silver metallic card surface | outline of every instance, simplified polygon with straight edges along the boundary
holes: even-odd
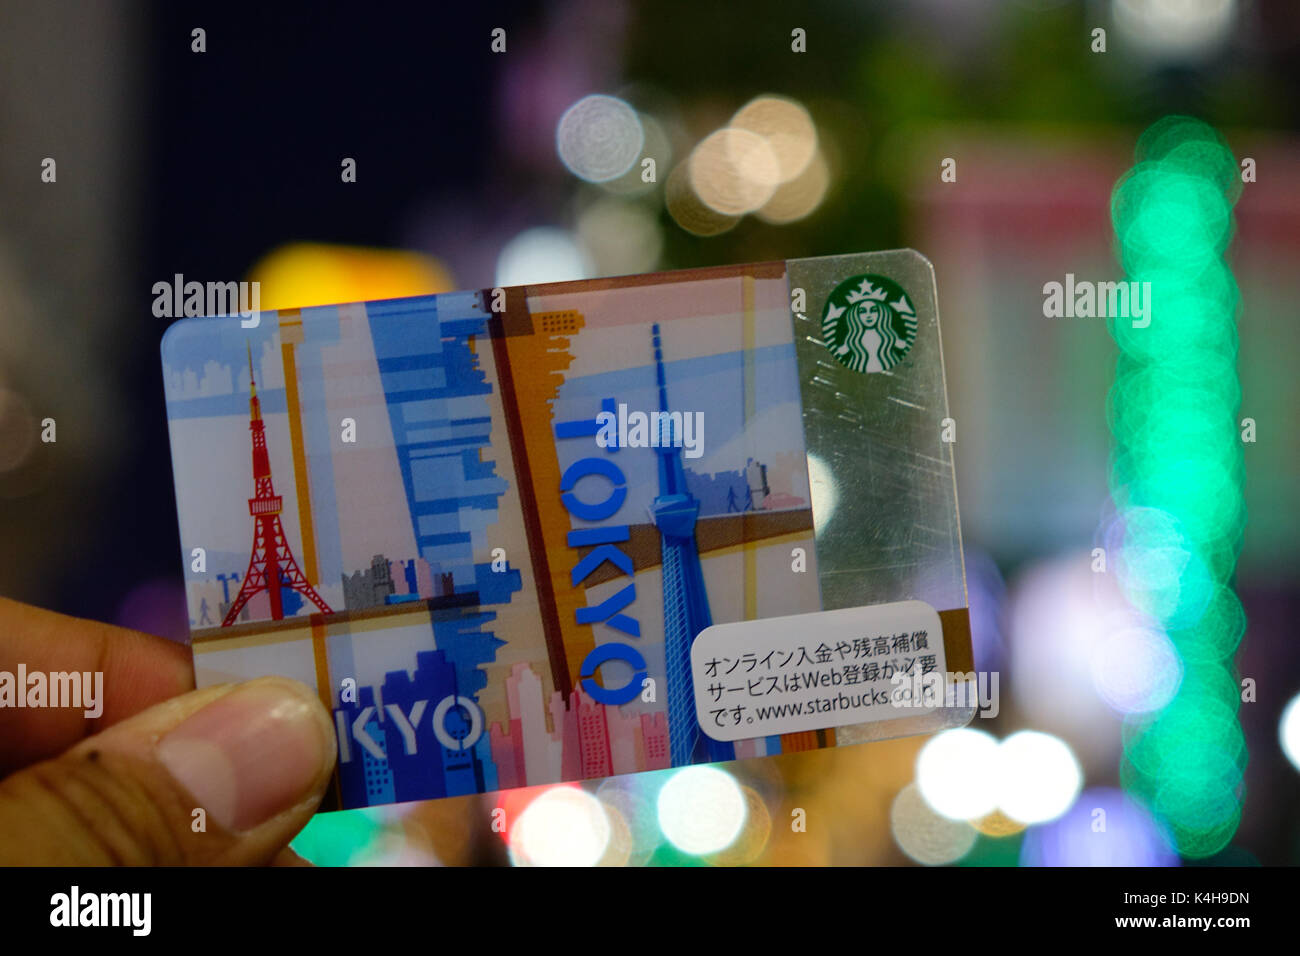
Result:
[[[824,610],[921,599],[940,612],[967,608],[953,454],[955,428],[948,409],[934,272],[930,261],[911,249],[787,261],[788,278],[795,306],[801,289],[806,310],[795,312],[795,338],[813,502],[818,571]],[[837,742],[844,743],[923,732],[968,723],[974,711],[973,692],[966,702],[922,715],[899,708],[899,719],[836,728]],[[856,304],[882,302],[886,317],[913,334],[905,349],[902,334],[892,356],[860,362],[872,349],[836,353],[837,346],[865,324],[846,321]],[[944,614],[948,672],[968,674],[973,668],[967,615]],[[888,294],[874,299],[883,289],[881,279],[892,281]],[[837,301],[834,294],[847,284],[851,293]],[[898,324],[908,306],[915,318]],[[868,277],[869,288],[862,290],[860,277]],[[892,292],[907,295],[900,305]]]

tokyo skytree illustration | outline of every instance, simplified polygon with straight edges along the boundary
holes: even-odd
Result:
[[[666,414],[661,417],[657,448],[659,492],[652,504],[653,520],[661,536],[663,610],[670,754],[671,766],[734,759],[734,744],[714,740],[703,733],[696,716],[690,660],[691,646],[698,633],[713,624],[695,536],[701,502],[688,491],[682,464],[681,436],[675,436]],[[652,329],[660,412],[669,412],[659,326],[656,322]]]

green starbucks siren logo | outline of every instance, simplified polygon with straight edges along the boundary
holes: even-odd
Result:
[[[908,296],[896,282],[883,276],[867,274],[852,277],[838,284],[826,301],[822,322],[823,340],[839,363],[858,372],[879,372],[892,368],[903,358],[914,342],[917,328],[917,317]]]

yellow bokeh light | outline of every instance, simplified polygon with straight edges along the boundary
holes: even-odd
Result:
[[[604,800],[597,797],[602,807],[609,826],[609,837],[605,851],[595,865],[603,867],[620,867],[627,866],[632,862],[634,852],[637,848],[631,826],[621,811]]]
[[[979,832],[987,836],[998,838],[1009,836],[1020,832],[1027,828],[1025,824],[1008,817],[1000,811],[995,811],[985,816],[970,822]]]
[[[750,787],[741,786],[741,791],[745,799],[746,813],[744,825],[732,844],[719,852],[705,857],[707,863],[717,866],[741,866],[750,864],[758,858],[768,844],[772,826],[770,813],[762,796]]]
[[[752,100],[738,111],[731,121],[731,127],[746,130],[760,136],[768,142],[777,160],[779,169],[778,182],[789,182],[802,174],[812,161],[817,149],[817,134],[812,118],[803,106],[788,98],[765,94]]]
[[[432,294],[454,290],[452,276],[436,258],[413,252],[310,243],[292,243],[275,249],[256,264],[250,272],[250,280],[260,283],[260,308],[266,311]]]
[[[912,783],[902,789],[892,804],[890,814],[891,831],[900,849],[916,862],[926,865],[941,865],[957,861],[973,848],[978,833],[969,823],[946,818],[935,812],[927,803],[916,784]]]
[[[830,182],[829,167],[821,151],[817,150],[804,170],[792,180],[780,185],[769,200],[757,211],[757,216],[764,221],[776,225],[791,223],[804,218],[816,210],[826,196]]]
[[[674,168],[665,186],[665,201],[669,212],[680,227],[697,236],[713,236],[721,234],[732,228],[739,220],[738,216],[723,215],[705,204],[691,186],[686,162]]]
[[[745,129],[729,127],[714,132],[697,145],[688,160],[687,166],[690,185],[701,201],[712,210],[726,216],[739,216],[757,210],[769,200],[780,182],[781,172],[779,160],[771,145],[764,137]]]

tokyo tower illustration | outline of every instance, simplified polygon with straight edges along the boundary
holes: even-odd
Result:
[[[301,572],[285,537],[281,523],[282,497],[275,494],[259,400],[256,392],[250,348],[248,348],[250,379],[250,430],[252,438],[252,460],[255,494],[248,501],[250,514],[254,519],[254,535],[250,561],[239,592],[222,622],[223,627],[233,624],[244,607],[255,595],[264,590],[269,593],[272,619],[283,619],[282,588],[289,588],[299,593],[323,612],[333,613]]]
[[[734,759],[734,744],[714,740],[703,733],[697,720],[690,660],[691,647],[696,636],[713,623],[695,537],[695,528],[701,504],[688,490],[681,459],[682,449],[672,433],[672,425],[665,414],[660,420],[661,431],[657,448],[659,492],[652,504],[653,521],[661,534],[663,611],[671,766]],[[652,331],[660,412],[669,412],[659,324],[655,323]]]

